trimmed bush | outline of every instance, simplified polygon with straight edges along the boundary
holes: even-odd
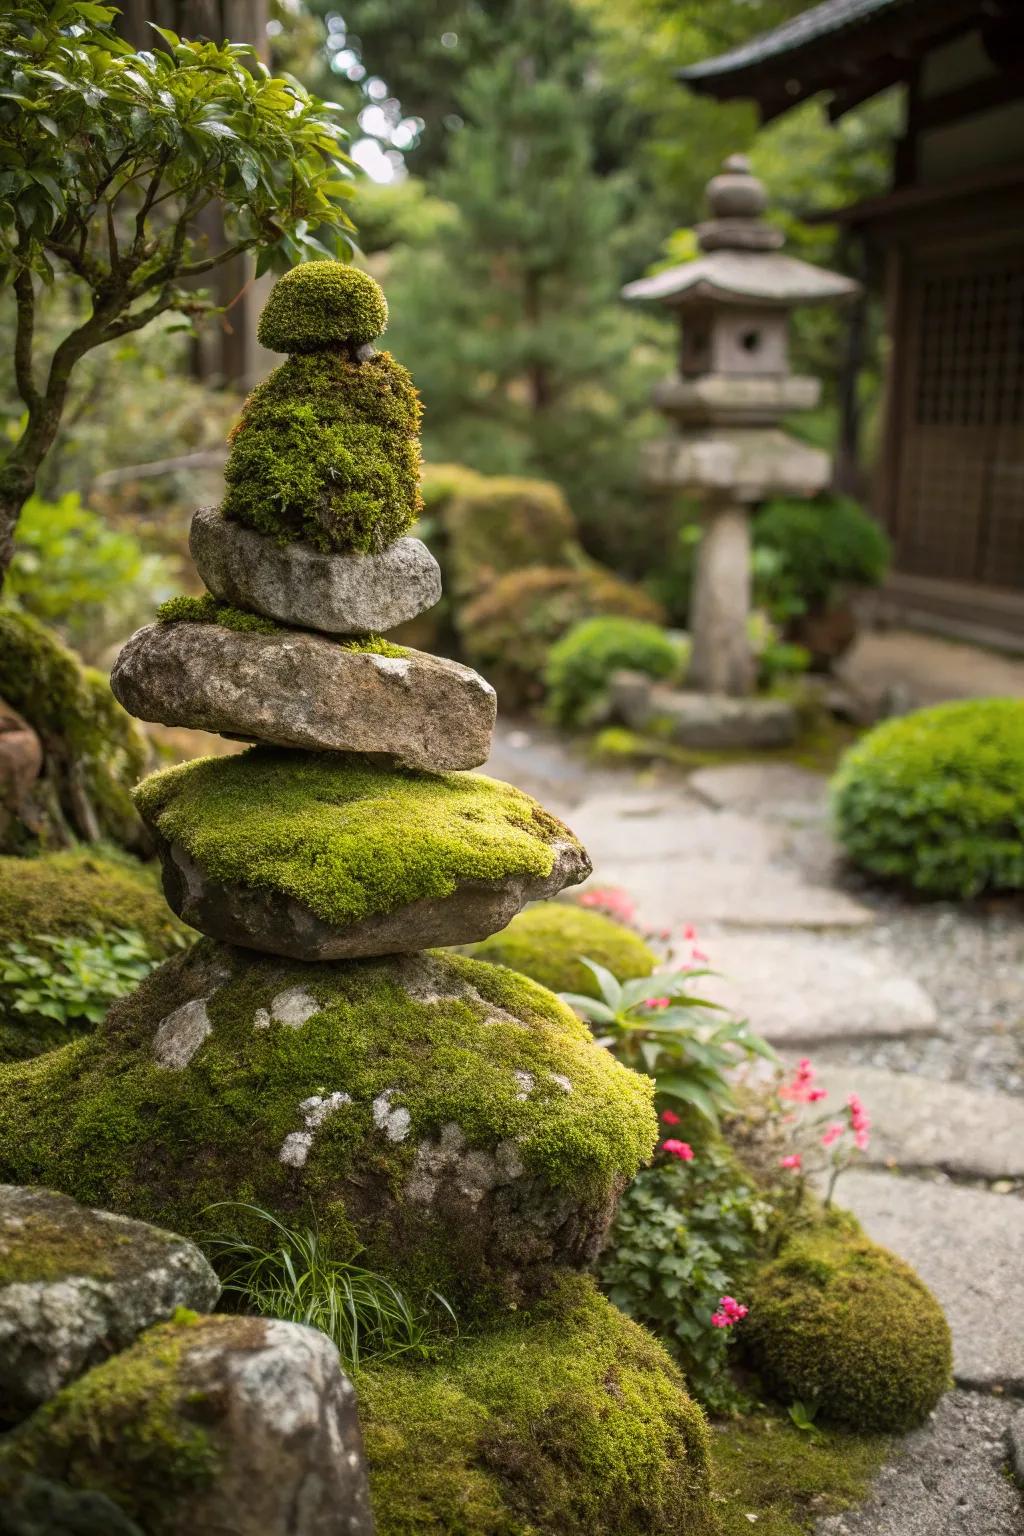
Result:
[[[625,668],[665,682],[680,676],[688,654],[685,641],[648,622],[607,616],[586,620],[569,630],[551,649],[545,672],[549,706],[555,718],[566,727],[593,723],[600,715],[612,674]]]
[[[489,588],[499,576],[528,567],[586,564],[586,558],[578,541],[575,521],[561,489],[548,481],[524,478],[476,476],[459,484],[447,501],[443,513],[448,543],[452,586],[455,599],[463,601]]]
[[[391,1364],[360,1369],[356,1381],[379,1536],[447,1531],[467,1536],[710,1536],[717,1530],[710,1493],[708,1432],[701,1412],[686,1393],[682,1377],[656,1340],[597,1295],[589,1277],[566,1277],[529,1316],[511,1316],[485,1334],[459,1342],[434,1366]]]
[[[951,1333],[937,1301],[914,1271],[891,1253],[865,1239],[851,1217],[836,1214],[790,1241],[780,1257],[754,1273],[749,1288],[751,1311],[744,1325],[744,1339],[768,1389],[785,1402],[795,1399],[817,1406],[820,1418],[861,1431],[906,1432],[925,1420],[951,1382]]]
[[[1024,701],[1009,698],[945,704],[878,725],[846,754],[833,781],[833,802],[839,835],[852,861],[875,876],[900,883],[930,897],[969,898],[985,891],[1024,891]]]
[[[499,578],[490,589],[465,607],[460,617],[460,629],[467,656],[494,682],[505,705],[517,706],[542,697],[544,673],[551,647],[575,624],[594,615],[617,615],[658,624],[662,616],[657,603],[644,592],[594,565],[580,568],[537,567],[516,571]]]
[[[768,605],[776,617],[786,618],[828,607],[843,586],[876,586],[882,581],[892,553],[885,532],[852,498],[827,496],[808,501],[780,499],[770,502],[755,520],[753,534],[756,549],[773,550],[778,562],[762,574],[768,590]]]
[[[609,969],[620,981],[651,976],[658,957],[635,932],[605,915],[567,902],[549,902],[529,907],[514,918],[507,927],[469,950],[474,958],[504,965],[529,977],[555,992],[571,992],[596,997],[600,995],[595,976],[580,961],[584,956]]]

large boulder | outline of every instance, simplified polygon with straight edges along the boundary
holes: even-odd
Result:
[[[217,1201],[241,1201],[317,1227],[329,1249],[345,1255],[362,1246],[368,1263],[415,1290],[432,1286],[459,1307],[476,1310],[536,1292],[554,1265],[586,1266],[599,1248],[620,1191],[650,1152],[656,1133],[649,1080],[620,1066],[567,1007],[536,983],[498,967],[443,953],[339,964],[290,964],[203,942],[153,973],[89,1038],[35,1061],[0,1068],[0,1176],[15,1181],[35,1176],[86,1201],[158,1221],[186,1233],[206,1233]]]
[[[191,525],[189,547],[201,579],[217,598],[289,625],[342,635],[383,634],[432,607],[441,598],[441,573],[437,562],[422,540],[403,536],[376,555],[327,555],[303,543],[285,544],[225,519],[216,508],[197,510]]]
[[[161,853],[167,901],[182,918],[211,937],[278,955],[319,960],[410,952],[431,946],[470,943],[503,928],[529,900],[548,896],[585,878],[591,868],[585,851],[566,827],[519,790],[479,775],[425,775],[384,768],[358,758],[257,748],[236,756],[198,760],[149,777],[136,791],[136,801]]]
[[[212,1308],[221,1290],[216,1275],[197,1247],[182,1237],[108,1212],[83,1208],[67,1197],[45,1189],[0,1185],[0,1422],[23,1417],[87,1369],[129,1344],[152,1324],[170,1317],[178,1307]]]
[[[25,1508],[24,1483],[38,1501],[40,1488],[60,1491],[65,1509],[76,1493],[80,1516],[87,1496],[118,1513],[107,1524],[65,1524],[64,1530],[119,1533],[140,1528],[150,1536],[193,1536],[197,1533],[229,1532],[241,1536],[370,1536],[373,1530],[354,1393],[330,1340],[312,1329],[284,1321],[235,1316],[200,1317],[186,1313],[145,1333],[129,1350],[104,1362],[61,1392],[0,1444],[0,1495],[6,1508]]]
[[[353,648],[307,631],[241,632],[218,623],[164,622],[143,627],[123,646],[110,678],[113,695],[133,714],[142,719],[308,751],[356,752],[391,757],[407,766],[430,771],[463,770],[481,765],[489,755],[496,710],[496,693],[479,674],[457,662],[394,646]]]

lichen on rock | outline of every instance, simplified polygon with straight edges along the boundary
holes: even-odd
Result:
[[[566,1006],[535,983],[505,970],[444,953],[339,964],[291,965],[206,943],[157,970],[89,1039],[35,1061],[0,1070],[0,1178],[40,1178],[81,1198],[201,1236],[210,1227],[209,1207],[219,1200],[246,1201],[297,1219],[314,1215],[324,1239],[343,1255],[361,1245],[371,1265],[416,1288],[432,1285],[469,1314],[539,1291],[554,1266],[587,1264],[596,1254],[622,1187],[650,1153],[656,1132],[650,1081],[618,1065]],[[212,1028],[186,1063],[170,1071],[153,1054],[162,1024],[185,1002],[202,998]],[[297,1026],[274,1017],[284,993],[298,987],[320,1006]],[[280,1157],[289,1136],[309,1135],[303,1159]],[[534,1081],[528,1097],[520,1097],[523,1072]],[[316,1115],[313,1097],[333,1107]]]

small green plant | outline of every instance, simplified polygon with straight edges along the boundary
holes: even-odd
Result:
[[[656,1333],[683,1365],[689,1384],[706,1405],[720,1411],[737,1406],[738,1397],[727,1368],[731,1327],[723,1322],[722,1302],[733,1300],[727,1293],[741,1286],[742,1270],[762,1253],[773,1211],[723,1147],[712,1140],[685,1158],[670,1151],[660,1153],[654,1166],[641,1172],[622,1198],[608,1244],[600,1261],[599,1278],[612,1303]]]
[[[590,618],[574,626],[553,646],[549,654],[545,674],[549,708],[560,725],[579,726],[596,722],[605,711],[609,684],[614,673],[621,670],[637,671],[657,680],[673,680],[681,675],[687,657],[688,642],[652,623],[620,617]]]
[[[756,595],[777,621],[784,623],[807,612],[823,612],[833,604],[844,586],[877,586],[884,576],[890,559],[890,546],[883,529],[852,499],[839,496],[823,496],[810,501],[779,499],[768,503],[754,523]]]
[[[315,1226],[303,1228],[290,1226],[268,1211],[247,1203],[220,1202],[209,1210],[235,1211],[246,1228],[256,1225],[266,1230],[265,1238],[248,1237],[238,1230],[211,1236],[205,1244],[222,1277],[224,1293],[243,1311],[305,1324],[327,1335],[337,1347],[344,1368],[350,1371],[371,1360],[382,1361],[403,1357],[421,1360],[432,1360],[459,1331],[454,1312],[444,1298],[431,1289],[419,1302],[412,1302],[387,1278],[350,1260],[339,1260],[329,1252]]]
[[[134,989],[159,961],[150,954],[142,935],[133,929],[117,928],[90,937],[37,934],[31,943],[13,940],[0,961],[0,1004],[11,1012],[25,1016],[44,1018],[69,1026],[101,1022],[111,1003]]]
[[[818,1407],[816,1403],[806,1403],[799,1399],[795,1399],[789,1406],[788,1411],[789,1418],[796,1428],[804,1433],[812,1440],[820,1440],[822,1437],[814,1422]]]
[[[562,992],[563,999],[590,1022],[598,1040],[624,1065],[655,1078],[659,1103],[692,1108],[716,1125],[720,1114],[735,1104],[727,1073],[742,1062],[759,1056],[775,1065],[776,1053],[741,1020],[694,992],[694,982],[711,971],[695,969],[620,982],[609,970],[584,957],[580,957],[598,983],[599,998]]]

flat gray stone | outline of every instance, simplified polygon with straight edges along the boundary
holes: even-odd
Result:
[[[783,699],[732,697],[726,694],[688,692],[653,683],[632,672],[622,672],[613,677],[610,692],[614,712],[636,731],[643,732],[657,725],[658,733],[677,745],[706,750],[725,748],[771,748],[791,745],[799,734],[796,709]]]
[[[746,814],[799,823],[820,821],[828,816],[828,782],[825,777],[790,764],[751,762],[706,767],[691,773],[687,780],[689,790],[713,806]]]
[[[426,545],[416,538],[403,537],[377,555],[324,554],[302,543],[279,544],[276,540],[223,518],[216,508],[204,508],[194,514],[190,534],[190,550],[200,577],[215,597],[290,625],[341,635],[383,634],[437,604],[442,592],[440,568]]]
[[[959,1385],[1021,1393],[1024,1385],[1024,1200],[942,1182],[868,1171],[843,1174],[837,1188],[836,1203],[853,1211],[871,1238],[898,1254],[916,1269],[935,1294],[946,1313],[953,1335],[955,1377]],[[955,1128],[936,1126],[936,1135],[956,1136]]]
[[[572,813],[573,828],[590,849],[596,867],[607,862],[648,862],[655,864],[692,860],[744,865],[760,861],[766,864],[780,852],[784,838],[782,831],[759,820],[731,812],[716,812],[676,791],[646,793],[641,790],[602,793],[585,800]]]
[[[1005,1450],[1004,1427],[1012,1406],[999,1398],[955,1390],[944,1397],[925,1425],[894,1444],[892,1461],[880,1472],[867,1499],[859,1508],[822,1519],[815,1526],[815,1536],[1019,1536],[1024,1527],[1024,1516],[1020,1496],[1004,1474]]]
[[[822,1066],[819,1079],[838,1105],[853,1091],[861,1095],[872,1121],[871,1144],[866,1155],[868,1163],[895,1165],[904,1170],[936,1169],[956,1176],[989,1180],[1024,1180],[1024,1100],[1007,1094],[984,1092],[907,1072],[896,1073],[862,1066],[843,1070]]]
[[[719,975],[701,981],[706,994],[750,1020],[755,1030],[778,1046],[812,1046],[826,1042],[934,1034],[940,1032],[935,1005],[918,981],[901,973],[892,960],[838,944],[835,939],[806,932],[760,934],[711,931],[701,933],[701,946]],[[823,891],[826,902],[838,893]]]
[[[215,623],[176,622],[149,625],[135,633],[120,652],[111,676],[111,690],[128,711],[141,719],[285,747],[384,755],[410,767],[434,772],[478,767],[488,756],[496,709],[495,690],[472,669],[450,660],[411,650],[401,658],[351,650],[337,641],[297,629],[267,634],[234,631]]]
[[[129,1344],[150,1325],[170,1317],[178,1307],[208,1310],[220,1295],[220,1282],[200,1250],[188,1240],[136,1220],[82,1207],[68,1197],[45,1189],[2,1185],[0,1189],[0,1398],[5,1419],[24,1416],[86,1370]]]

